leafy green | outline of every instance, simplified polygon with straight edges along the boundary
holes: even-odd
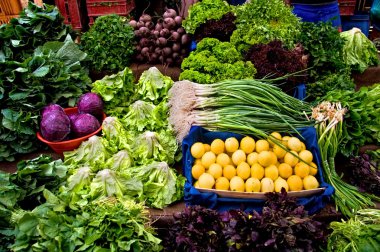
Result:
[[[104,101],[105,107],[105,113],[110,116],[114,115],[117,116],[125,111],[129,105],[133,102],[135,91],[134,79],[133,75],[132,70],[127,67],[125,69],[115,74],[109,76],[105,76],[103,79],[95,81],[93,84],[92,91],[100,95]]]
[[[89,30],[90,31],[85,32],[81,38],[81,44],[85,52],[88,53],[91,59],[91,64],[90,68],[97,71],[111,71],[113,72],[121,70],[128,66],[134,53],[134,29],[130,26],[126,17],[122,17],[115,14],[101,16],[97,18]]]
[[[159,251],[161,248],[160,244],[161,240],[154,236],[154,231],[149,222],[148,213],[142,204],[138,204],[133,201],[125,200],[121,201],[112,197],[90,202],[82,208],[77,210],[56,208],[57,205],[61,204],[60,199],[46,192],[45,193],[48,198],[48,203],[39,206],[30,212],[21,213],[16,219],[16,228],[17,234],[15,243],[12,247],[12,251],[60,251],[64,252],[83,251],[95,252],[104,251]]]
[[[229,5],[226,1],[222,0],[204,0],[191,5],[188,11],[188,17],[184,20],[182,24],[188,34],[193,34],[198,27],[203,24],[208,20],[212,19],[217,20],[221,19],[223,15],[234,10],[234,7]]]
[[[130,149],[130,148],[129,144],[132,139],[131,134],[129,131],[128,132],[121,122],[117,117],[107,117],[103,120],[102,127],[103,139],[104,139],[108,141],[108,148],[112,153],[116,153],[119,150]]]
[[[369,66],[377,66],[380,62],[377,49],[370,39],[367,38],[365,34],[362,33],[360,29],[356,28],[352,28],[351,30],[345,31],[340,33],[340,36],[345,39],[345,43],[343,49],[343,56],[344,60],[347,65],[351,66],[352,70],[358,71],[361,73],[365,71]]]
[[[301,43],[305,50],[310,56],[309,61],[309,67],[313,67],[310,71],[310,76],[319,80],[321,75],[327,75],[333,73],[347,72],[347,66],[343,59],[343,53],[344,39],[340,37],[338,30],[329,23],[325,22],[311,23],[313,22],[301,22],[301,32],[298,34],[297,41]]]
[[[323,99],[328,101],[341,102],[342,106],[348,108],[348,112],[345,116],[343,122],[343,138],[339,150],[344,156],[357,155],[360,147],[367,144],[374,144],[378,145],[380,142],[380,84],[374,84],[373,86],[367,87],[363,87],[357,92],[353,91],[335,90],[329,92]]]
[[[136,100],[152,101],[156,105],[163,101],[163,100],[167,101],[167,95],[168,91],[172,86],[174,82],[170,77],[164,75],[155,67],[151,67],[142,73],[136,86],[138,95],[136,98]]]
[[[252,45],[259,43],[267,43],[276,39],[282,41],[288,48],[293,48],[295,44],[295,38],[300,32],[300,20],[292,13],[291,8],[284,4],[284,1],[280,0],[265,1],[259,0],[252,0],[238,7],[236,11],[237,18],[235,22],[238,28],[233,33],[230,39],[231,43],[236,47],[238,51],[243,52],[247,50]]]
[[[139,200],[145,201],[148,206],[150,206],[161,209],[170,204],[182,198],[183,196],[183,189],[185,181],[184,177],[176,174],[174,170],[170,168],[166,162],[153,162],[150,164],[132,168],[126,171],[128,175],[141,181],[143,186],[143,192]]]
[[[124,171],[129,168],[133,166],[133,158],[132,158],[127,150],[121,150],[115,154],[110,158],[106,161],[106,165],[105,166],[110,169],[116,171]]]
[[[181,65],[182,71],[180,75],[180,80],[189,80],[194,82],[207,84],[208,83],[213,83],[228,79],[253,79],[256,71],[252,63],[248,61],[244,62],[241,55],[231,43],[227,42],[220,42],[219,40],[212,38],[205,38],[197,44],[197,49],[190,54],[189,57],[185,58]]]

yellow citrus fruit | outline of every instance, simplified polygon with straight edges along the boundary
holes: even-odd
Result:
[[[244,151],[242,150],[236,150],[232,155],[232,161],[236,166],[240,164],[241,162],[245,162],[246,160],[246,155]]]
[[[289,149],[297,152],[300,152],[302,148],[302,142],[296,137],[290,137],[288,141],[288,145]]]
[[[258,163],[256,163],[251,166],[251,177],[259,179],[259,180],[263,178],[265,173],[265,169]]]
[[[205,152],[207,152],[211,150],[211,146],[208,144],[204,144]]]
[[[194,164],[194,165],[198,165],[196,164],[201,165],[202,165],[201,159],[199,158],[200,159],[195,159]]]
[[[287,180],[287,182],[289,186],[289,190],[292,191],[299,191],[303,189],[303,182],[302,180],[299,176],[295,175],[291,175]]]
[[[299,152],[299,157],[301,160],[306,162],[307,163],[311,163],[313,160],[313,154],[308,150],[301,150],[303,151]]]
[[[246,179],[250,177],[251,173],[251,169],[248,163],[244,162],[241,162],[237,167],[236,172],[237,170],[237,176],[238,176],[245,180]]]
[[[209,151],[205,153],[202,157],[201,161],[203,166],[207,169],[209,168],[211,164],[215,163],[216,159],[216,157],[214,153],[210,151]]]
[[[235,167],[231,165],[228,165],[224,167],[223,170],[223,176],[227,178],[228,179],[232,179],[235,175],[236,177],[236,169]]]
[[[277,157],[278,158],[284,158],[284,157],[287,152],[287,151],[280,147],[281,146],[276,145],[275,144],[273,148],[273,152]]]
[[[247,156],[247,160],[248,164],[253,165],[253,164],[258,162],[258,154],[257,152],[253,152],[251,153]]]
[[[319,187],[319,183],[315,177],[311,175],[306,176],[303,180],[303,185],[305,190],[315,189]]]
[[[318,169],[316,164],[312,162],[309,164],[310,170],[309,174],[314,176],[318,173]]]
[[[252,153],[254,151],[255,147],[255,140],[252,138],[248,136],[247,136],[243,138],[240,143],[240,149],[244,151],[247,154]]]
[[[288,148],[288,141],[290,138],[290,136],[283,136],[282,139],[282,144],[286,147]]]
[[[201,175],[205,172],[205,168],[201,165],[197,164],[193,166],[191,171],[192,173],[193,178],[198,179],[199,179],[200,175]]]
[[[261,153],[263,151],[268,151],[269,149],[269,142],[266,140],[261,139],[257,141],[256,144],[256,151],[257,153]]]
[[[281,134],[277,132],[272,132],[270,135],[269,139],[268,137],[268,141],[270,145],[270,146],[274,146],[275,145],[275,141],[272,141],[275,140],[271,137],[273,137],[281,142],[282,138]],[[272,138],[273,140],[269,140]]]
[[[278,169],[275,165],[271,165],[265,168],[265,177],[270,178],[274,181],[277,179],[279,174]]]
[[[301,140],[301,144],[302,148],[301,146],[301,151],[304,150],[306,150],[306,146]]]
[[[261,181],[261,192],[274,192],[274,183],[272,179],[268,178],[263,178]]]
[[[307,177],[305,176],[309,175],[310,169],[309,165],[304,163],[305,162],[299,162],[294,168],[294,174],[297,175],[302,178]]]
[[[274,181],[275,191],[276,192],[281,192],[282,187],[283,188],[287,191],[289,190],[289,185],[288,187],[287,181],[280,177],[279,177]]]
[[[292,167],[294,167],[299,161],[298,157],[298,153],[294,151],[290,151],[289,153],[288,151],[284,157],[284,163],[286,163],[290,165]]]
[[[248,192],[260,192],[261,186],[261,181],[256,178],[254,178],[250,177],[252,178],[248,178],[245,183],[245,191]]]
[[[218,154],[218,155],[216,159],[216,163],[220,164],[223,168],[224,167],[231,164],[232,162],[230,157],[225,153],[222,153]]]
[[[238,151],[239,145],[239,141],[234,137],[230,137],[225,140],[225,146],[226,152],[232,153],[236,151],[237,149]]]
[[[231,191],[244,192],[245,190],[245,185],[244,181],[241,177],[237,176],[234,176],[230,181],[230,189]]]
[[[214,178],[211,174],[207,173],[203,173],[199,178],[198,180],[199,188],[210,189],[212,189],[215,183],[215,179]]]
[[[216,154],[216,155],[224,152],[225,146],[224,141],[220,139],[216,139],[212,141],[211,146],[211,151]]]
[[[205,151],[205,149],[203,143],[199,142],[195,142],[197,143],[194,143],[191,147],[190,151],[192,156],[197,159],[202,157],[204,155]]]
[[[220,177],[216,180],[215,185],[215,189],[220,190],[228,190],[230,185],[228,184],[230,184],[228,179],[224,177]]]
[[[199,188],[199,182],[197,181],[195,181],[194,186],[195,188]]]
[[[271,165],[275,165],[277,162],[277,157],[273,152],[267,151],[263,151],[258,154],[258,163],[263,166],[266,167]]]
[[[207,172],[212,175],[215,179],[217,179],[222,176],[223,170],[222,166],[216,163],[212,164],[211,164]]]
[[[281,163],[278,167],[279,172],[279,176],[280,176],[285,179],[289,178],[293,173],[293,169],[289,164],[285,163]]]

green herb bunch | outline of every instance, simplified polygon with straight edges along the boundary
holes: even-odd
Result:
[[[101,16],[96,19],[94,24],[90,29],[90,30],[84,33],[81,39],[81,44],[84,51],[88,54],[91,59],[90,69],[99,72],[104,71],[117,72],[123,69],[130,64],[134,50],[134,34],[133,29],[129,24],[127,18],[113,14],[111,15]]]
[[[219,40],[212,38],[205,38],[197,45],[197,49],[190,54],[189,57],[185,58],[181,66],[183,71],[180,76],[180,80],[188,80],[204,84],[213,83],[228,79],[253,79],[256,73],[254,66],[250,61],[244,61],[241,55],[231,43],[227,42],[220,42]]]

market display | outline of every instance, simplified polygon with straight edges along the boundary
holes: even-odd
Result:
[[[380,248],[379,231],[379,210],[374,209],[380,201],[380,170],[379,166],[380,124],[379,114],[380,86],[377,82],[359,89],[351,77],[379,64],[379,55],[374,44],[358,29],[340,32],[329,23],[302,22],[282,0],[263,1],[252,0],[236,6],[222,0],[203,0],[186,7],[187,1],[181,1],[181,6],[165,1],[166,7],[156,13],[146,9],[124,17],[114,14],[98,17],[90,28],[79,35],[66,25],[57,8],[49,5],[38,6],[32,3],[7,25],[0,25],[0,162],[18,160],[15,173],[0,172],[0,251],[340,251],[376,251]],[[184,209],[171,216],[174,221],[168,228],[157,230],[147,208],[164,209],[179,201],[187,203]],[[314,213],[334,211],[326,206],[335,207],[336,220],[316,221]],[[38,138],[62,156],[56,160],[45,152]],[[71,141],[76,142],[76,146],[61,151],[50,144],[64,144]],[[143,72],[131,63],[150,64]],[[38,154],[35,158],[24,160],[24,153]],[[179,69],[177,82],[171,74],[172,69]],[[362,151],[370,144],[373,151]]]

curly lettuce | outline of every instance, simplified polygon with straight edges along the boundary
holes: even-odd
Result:
[[[103,139],[105,139],[108,143],[107,147],[112,153],[116,153],[117,151],[126,149],[128,150],[130,149],[130,145],[128,144],[132,141],[129,130],[128,132],[120,120],[116,117],[108,117],[103,120],[102,127]]]

